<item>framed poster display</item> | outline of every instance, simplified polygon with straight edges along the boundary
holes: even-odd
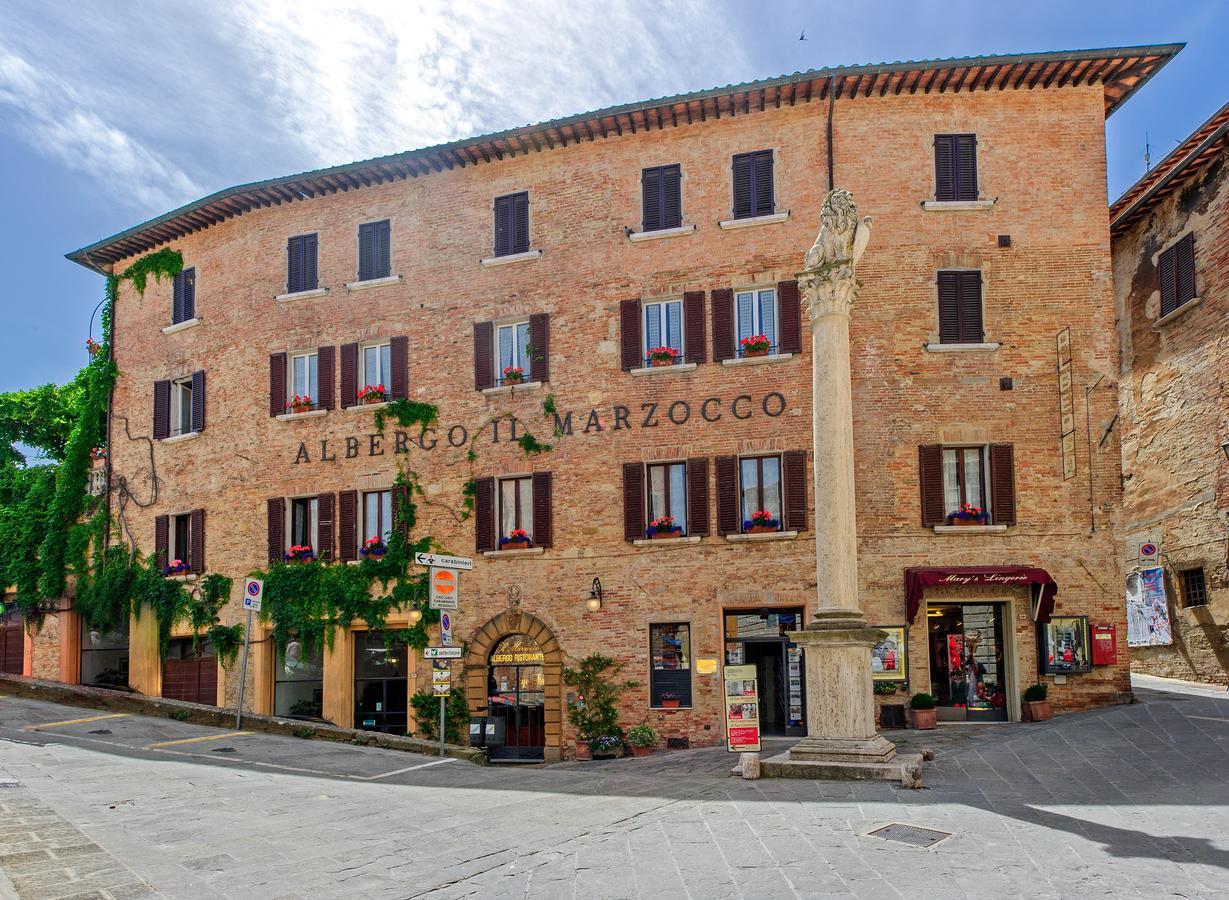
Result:
[[[732,752],[755,752],[761,749],[758,688],[756,666],[752,665],[727,666],[723,672],[727,742],[727,751]]]
[[[871,660],[873,681],[904,682],[908,680],[907,663],[907,628],[904,624],[892,626],[873,626],[886,632],[884,640],[873,648]]]
[[[1092,668],[1088,616],[1053,616],[1048,623],[1038,625],[1039,645],[1038,659],[1041,674],[1062,675],[1090,672]]]

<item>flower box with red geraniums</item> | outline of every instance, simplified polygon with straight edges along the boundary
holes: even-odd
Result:
[[[179,559],[173,559],[164,569],[165,576],[171,576],[183,574],[190,572],[190,566],[185,562]]]
[[[312,411],[314,407],[313,401],[307,396],[294,395],[286,404],[286,409],[293,413],[302,413]]]
[[[366,540],[360,550],[361,555],[369,559],[378,560],[383,558],[387,551],[387,546],[380,537],[371,537]]]
[[[388,394],[385,387],[382,383],[375,385],[366,385],[357,393],[357,400],[364,405],[368,405],[387,402]]]
[[[988,520],[988,515],[984,510],[969,503],[963,503],[958,511],[947,515],[948,525],[959,526],[968,526],[985,525]]]
[[[315,560],[315,555],[313,550],[310,546],[304,545],[294,545],[289,548],[285,555],[286,562],[309,562]]]
[[[506,536],[499,537],[499,545],[501,550],[510,550],[527,549],[533,544],[529,534],[523,529],[515,529]]]
[[[753,534],[772,533],[780,530],[780,522],[768,510],[760,510],[752,513],[749,519],[743,522],[743,529],[745,533]]]
[[[508,385],[516,385],[524,383],[524,373],[522,367],[510,366],[503,369],[502,376],[503,384]]]
[[[675,365],[681,353],[675,348],[667,346],[662,346],[654,348],[650,348],[648,353],[649,362],[652,367],[658,367]]]
[[[91,338],[87,338],[86,345],[87,350],[90,356],[95,356],[102,350],[102,345]]]
[[[771,348],[771,343],[766,335],[755,335],[746,338],[742,338],[739,342],[744,357],[757,357],[766,356]]]
[[[646,534],[649,539],[661,539],[676,538],[682,536],[682,529],[680,525],[676,524],[672,516],[667,515],[651,520],[646,530]]]

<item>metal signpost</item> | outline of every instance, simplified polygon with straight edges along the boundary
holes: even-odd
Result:
[[[451,660],[462,658],[462,647],[441,646],[424,648],[424,659],[433,660],[432,685],[433,693],[439,697],[440,706],[439,719],[439,755],[443,758],[445,750],[446,704],[451,692]]]
[[[415,564],[429,567],[429,605],[431,609],[442,611],[440,623],[440,647],[424,647],[424,658],[433,660],[432,685],[433,693],[439,697],[439,754],[443,758],[445,751],[446,706],[451,693],[451,659],[461,659],[462,651],[461,647],[452,647],[452,618],[448,611],[457,610],[459,605],[459,571],[469,571],[474,567],[472,558],[450,556],[431,553],[416,553]]]
[[[263,580],[249,577],[245,581],[242,607],[247,613],[246,625],[244,635],[244,647],[241,668],[235,729],[239,729],[241,725],[245,684],[250,645],[250,640],[254,613],[260,612],[263,593]]]

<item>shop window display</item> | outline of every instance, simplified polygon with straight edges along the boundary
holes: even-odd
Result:
[[[1068,674],[1090,672],[1091,666],[1088,620],[1086,616],[1063,617],[1054,615],[1050,622],[1039,625],[1039,665],[1041,674]]]

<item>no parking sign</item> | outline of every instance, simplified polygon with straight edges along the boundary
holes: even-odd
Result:
[[[245,581],[243,601],[243,609],[255,612],[260,612],[263,592],[263,580],[249,577]]]

